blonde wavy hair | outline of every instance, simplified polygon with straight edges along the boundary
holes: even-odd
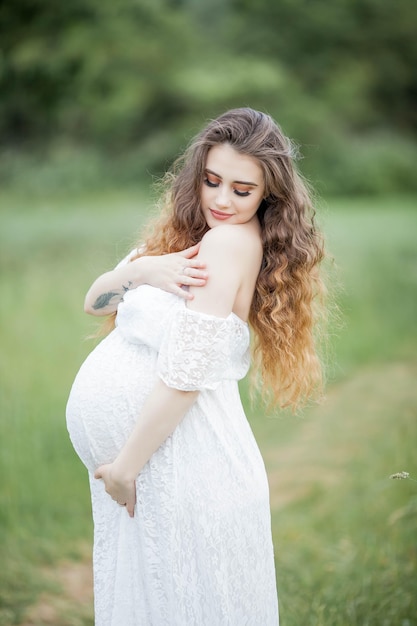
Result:
[[[263,258],[250,311],[249,322],[253,330],[252,348],[255,377],[268,403],[295,408],[322,390],[322,368],[317,353],[315,330],[325,289],[318,268],[324,256],[323,239],[315,224],[311,196],[308,187],[294,165],[296,150],[270,115],[247,108],[231,109],[211,122],[194,139],[163,179],[163,193],[160,200],[160,214],[148,227],[145,236],[145,255],[158,255],[180,251],[200,241],[208,228],[203,215],[200,198],[208,152],[213,146],[226,143],[238,152],[256,160],[262,169],[265,183],[265,196],[258,209],[263,245]]]

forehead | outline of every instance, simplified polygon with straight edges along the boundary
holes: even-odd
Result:
[[[263,173],[258,161],[254,158],[240,153],[228,144],[220,144],[212,147],[208,153],[206,163],[206,168],[225,179],[233,181],[249,181],[259,185],[263,183]]]

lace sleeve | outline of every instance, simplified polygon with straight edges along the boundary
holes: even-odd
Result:
[[[168,386],[187,391],[207,389],[214,390],[222,380],[229,379],[239,380],[245,376],[249,367],[249,330],[247,325],[232,314],[226,318],[222,318],[193,311],[185,308],[175,312],[166,331],[160,348],[157,367],[158,375]]]

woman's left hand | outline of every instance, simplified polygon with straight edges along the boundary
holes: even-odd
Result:
[[[95,478],[103,480],[106,492],[110,495],[111,498],[121,506],[125,506],[130,517],[134,517],[134,509],[136,502],[136,492],[135,481],[125,479],[118,470],[114,463],[101,465],[96,471],[94,475]]]

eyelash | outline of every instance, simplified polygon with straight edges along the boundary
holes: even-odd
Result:
[[[206,179],[205,177],[204,182],[207,186],[211,188],[215,188],[219,186],[219,183],[215,183],[211,182],[207,177]],[[246,197],[250,195],[250,193],[249,191],[245,192],[239,192],[239,191],[235,189],[234,192],[237,196],[242,197]]]

